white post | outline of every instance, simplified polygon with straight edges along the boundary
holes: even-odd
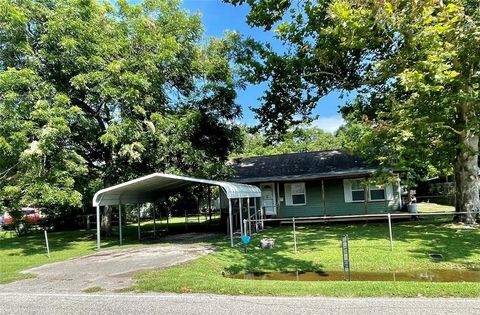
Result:
[[[118,207],[119,213],[119,244],[122,245],[122,239],[123,241],[122,232],[122,217],[121,204],[118,205],[119,209]]]
[[[141,232],[140,228],[141,230],[140,223],[140,205],[141,204],[137,203],[137,218],[138,224],[137,229],[138,241],[142,240],[141,239]]]
[[[261,207],[261,229],[264,230],[264,221],[265,213],[264,209],[265,211],[264,207]]]
[[[248,216],[248,228],[249,234],[251,237],[252,233],[251,226],[251,222],[250,205],[250,198],[247,198],[247,202]]]
[[[295,219],[293,216],[292,220],[293,226],[293,230],[294,246],[294,254],[297,254],[297,247],[296,232],[295,223]]]
[[[229,221],[230,235],[231,247],[234,247],[233,236],[233,228],[232,207],[232,203],[231,199],[227,199],[229,200]]]
[[[392,230],[391,215],[392,214],[388,213],[388,220],[389,230],[390,242],[390,246],[392,252],[393,250],[393,241]]]
[[[257,198],[255,196],[254,201],[255,215],[254,219],[255,217],[255,230],[258,234],[258,211],[256,201]]]
[[[239,198],[239,205],[240,221],[240,228],[242,237],[244,235],[243,224],[243,212],[242,205],[243,207],[242,200],[243,202],[242,198]]]
[[[153,203],[153,216],[154,232],[154,239],[156,239],[156,203]]]
[[[170,212],[167,207],[166,216],[167,227],[166,229],[168,235],[169,232],[169,222]]]
[[[100,249],[100,207],[101,206],[97,205],[96,210],[97,229],[97,249]]]
[[[45,228],[44,232],[46,245],[47,253],[48,257],[50,258],[49,242],[48,241],[47,231]]]

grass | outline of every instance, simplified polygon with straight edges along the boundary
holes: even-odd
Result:
[[[435,212],[444,212],[455,211],[455,207],[447,205],[443,205],[435,203],[425,202],[419,202],[421,203],[417,203],[417,206],[418,212],[422,213]]]
[[[0,284],[31,277],[34,275],[21,273],[21,271],[27,269],[84,255],[90,254],[96,252],[96,230],[78,230],[80,231],[50,232],[48,234],[51,257],[47,258],[44,235],[42,231],[32,231],[29,235],[19,237],[9,232],[0,232]],[[133,223],[123,227],[124,244],[123,248],[127,246],[134,246],[139,245],[137,238],[137,225]],[[108,249],[119,248],[118,243],[118,238],[117,227],[114,227],[114,235],[110,238],[106,239],[102,236],[102,249]],[[170,231],[174,233],[185,232],[185,226],[184,218],[172,218],[169,227]],[[153,230],[153,221],[144,221],[142,224],[142,231],[146,233],[142,244],[156,242],[148,232],[149,230]],[[188,222],[188,231],[191,231],[204,229],[206,223]],[[166,228],[166,221],[164,220],[156,225],[158,229]]]
[[[42,232],[38,231],[25,236],[17,237],[0,238],[0,283],[5,283],[24,278],[32,277],[32,275],[19,273],[20,271],[45,264],[59,261],[86,254],[93,253],[96,247],[95,239],[95,235],[93,231],[52,232],[48,234],[51,256],[49,259],[46,254],[44,235]],[[105,247],[110,247],[114,243],[105,242]]]
[[[105,291],[105,289],[101,287],[95,286],[97,287],[92,287],[84,289],[83,292],[86,293],[96,293],[100,292]]]
[[[261,238],[274,238],[277,246],[271,250],[262,250],[252,245],[245,255],[239,247],[229,248],[227,240],[223,239],[214,243],[220,249],[212,254],[182,265],[162,270],[145,272],[137,275],[137,281],[132,289],[137,291],[202,292],[225,294],[276,295],[298,296],[305,295],[340,296],[480,296],[480,283],[382,282],[378,281],[352,282],[311,282],[248,280],[226,278],[222,274],[262,271],[340,271],[342,258],[340,244],[341,235],[348,234],[350,239],[350,250],[351,264],[353,271],[396,271],[400,272],[439,269],[449,270],[462,269],[473,269],[480,270],[480,230],[457,229],[445,219],[430,219],[419,222],[406,222],[394,223],[393,231],[394,239],[394,251],[390,252],[387,223],[319,225],[297,226],[298,255],[293,254],[293,240],[291,227],[287,226],[268,229],[252,238],[252,244],[257,246]],[[436,262],[431,260],[427,254],[432,252],[443,254],[444,260]]]
[[[254,236],[248,253],[243,253],[240,247],[230,248],[227,239],[222,236],[210,242],[219,249],[215,253],[176,267],[137,274],[137,284],[126,290],[172,292],[204,292],[225,294],[278,295],[296,296],[307,295],[338,296],[480,296],[480,283],[373,282],[312,282],[241,280],[224,277],[222,274],[262,271],[292,271],[296,270],[329,272],[341,270],[341,253],[340,242],[341,236],[348,233],[350,240],[351,265],[354,271],[413,271],[439,269],[447,270],[466,269],[480,270],[480,229],[467,229],[453,225],[446,219],[430,219],[419,222],[395,222],[393,227],[394,251],[390,252],[388,237],[388,228],[385,223],[313,225],[301,225],[297,227],[298,255],[293,254],[292,228],[288,226],[272,228]],[[25,237],[0,237],[0,284],[32,276],[19,271],[37,266],[95,252],[95,231],[49,232],[51,259],[46,256],[43,233],[35,232]],[[137,246],[135,223],[124,227],[125,245]],[[262,250],[255,247],[261,238],[274,238],[277,246],[271,250]],[[184,229],[184,221],[175,218],[168,227],[180,233]],[[102,248],[117,248],[117,237],[102,240]],[[436,262],[431,260],[427,254],[433,252],[443,254],[444,260]],[[142,230],[153,229],[152,222],[142,222]],[[189,231],[199,229],[201,225],[189,224]],[[87,288],[92,292],[102,288]]]

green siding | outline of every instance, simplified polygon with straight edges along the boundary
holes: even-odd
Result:
[[[322,188],[321,181],[305,181],[306,191],[306,205],[292,206],[286,206],[285,202],[284,183],[278,183],[280,197],[284,199],[279,204],[279,208],[277,212],[278,217],[297,217],[318,216],[329,215],[327,216],[342,215],[353,215],[383,213],[400,210],[400,198],[397,184],[393,184],[393,200],[387,201],[371,201],[367,203],[367,210],[363,202],[346,203],[344,197],[343,179],[331,179],[329,180],[324,180],[325,192],[325,202],[322,198]]]

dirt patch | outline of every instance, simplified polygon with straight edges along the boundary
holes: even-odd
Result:
[[[37,276],[35,278],[18,281],[0,286],[2,292],[49,293],[77,293],[89,288],[101,287],[107,291],[113,291],[128,287],[133,284],[132,278],[135,273],[146,270],[168,267],[188,261],[209,253],[213,251],[213,247],[194,244],[178,244],[174,245],[151,245],[140,247],[116,250],[106,250],[93,254],[61,262],[46,265],[23,271]]]

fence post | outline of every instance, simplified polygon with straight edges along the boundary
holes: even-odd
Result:
[[[392,230],[391,215],[392,214],[388,213],[388,220],[389,230],[390,244],[390,248],[393,253],[393,241]]]
[[[294,253],[297,254],[297,247],[296,232],[295,223],[295,219],[293,216],[292,220],[293,226],[293,230],[294,246]]]
[[[45,238],[47,253],[48,257],[50,258],[49,242],[48,241],[47,231],[45,228],[44,233]]]

